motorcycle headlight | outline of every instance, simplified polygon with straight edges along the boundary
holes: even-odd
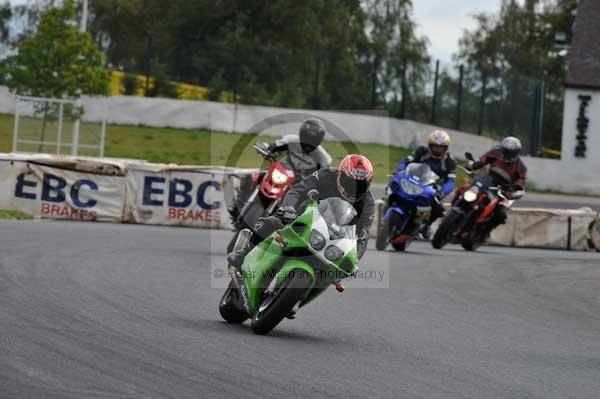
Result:
[[[276,169],[273,169],[271,176],[271,180],[272,180],[274,184],[279,185],[283,184],[288,180],[288,176],[284,173],[283,173]]]
[[[337,260],[343,256],[345,252],[338,247],[334,245],[329,245],[326,249],[324,254],[326,259],[327,259],[332,262]]]
[[[312,230],[311,235],[310,233],[309,241],[312,248],[318,251],[322,250],[324,247],[326,243],[326,239],[325,238],[321,233],[316,230]]]
[[[476,192],[479,190],[474,190],[472,187],[471,189],[467,190],[463,195],[464,200],[468,202],[472,202],[476,201],[478,193]]]
[[[417,195],[421,194],[424,190],[424,188],[414,183],[413,183],[406,179],[402,179],[400,183],[403,190],[404,191],[408,194],[413,195]]]

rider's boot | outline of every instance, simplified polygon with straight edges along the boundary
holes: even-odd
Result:
[[[421,233],[422,237],[426,240],[428,240],[431,238],[432,234],[431,227],[429,223],[425,223],[421,228]]]
[[[232,251],[227,257],[228,263],[236,268],[236,269],[241,270],[244,260],[246,256],[257,244],[253,243],[252,240],[248,240],[248,242],[240,249]]]

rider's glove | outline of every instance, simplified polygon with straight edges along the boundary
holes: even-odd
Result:
[[[289,206],[282,206],[284,207],[280,207],[277,211],[277,215],[284,224],[288,224],[295,220],[297,216],[297,212],[293,207]]]
[[[442,191],[442,186],[438,185],[440,184],[435,184],[435,188],[436,192],[434,195],[435,198],[439,201],[441,201],[442,200],[444,195]]]

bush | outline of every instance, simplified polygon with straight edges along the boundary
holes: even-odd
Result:
[[[134,95],[137,93],[138,87],[138,80],[137,75],[131,74],[125,74],[123,78],[123,82],[124,92],[125,95]]]

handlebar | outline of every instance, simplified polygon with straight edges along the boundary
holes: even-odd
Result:
[[[458,165],[458,167],[468,174],[470,176],[472,176],[476,174],[476,172],[472,170],[468,169],[465,167],[461,165]]]
[[[267,148],[263,145],[265,143],[255,143],[253,146],[257,153],[262,156],[265,160],[273,161],[277,158],[270,152],[269,152]]]

